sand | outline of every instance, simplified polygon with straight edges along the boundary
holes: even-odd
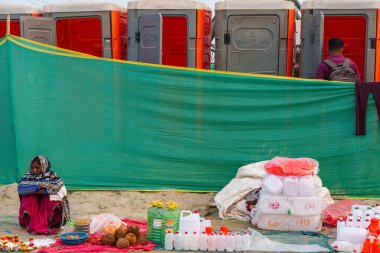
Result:
[[[147,192],[125,191],[77,191],[69,192],[68,198],[72,216],[87,214],[98,214],[108,212],[116,214],[118,217],[143,220],[147,219],[147,210],[150,201],[162,199],[166,201],[171,200],[180,204],[180,208],[186,210],[199,210],[202,216],[214,216],[211,218],[217,218],[217,209],[211,206],[210,203],[213,203],[216,193],[187,193],[167,191],[163,192]],[[10,215],[14,216],[18,215],[19,205],[19,198],[17,192],[17,183],[0,187],[0,216]]]

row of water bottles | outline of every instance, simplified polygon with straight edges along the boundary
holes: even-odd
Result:
[[[368,206],[367,207],[361,206],[353,206],[346,220],[345,225],[347,227],[359,227],[366,228],[370,225],[371,221],[372,218],[376,218],[380,219],[380,217],[379,213],[375,212],[375,211],[372,207]],[[342,224],[342,221],[338,222]]]
[[[249,250],[250,243],[251,239],[249,234],[245,230],[243,234],[237,231],[234,235],[230,232],[225,235],[222,231],[217,234],[215,232],[211,232],[211,234],[206,234],[204,231],[200,236],[197,232],[193,232],[193,234],[186,233],[182,234],[178,231],[173,235],[169,230],[165,237],[165,250],[169,250],[200,251],[225,251],[229,252],[238,251],[245,251]]]

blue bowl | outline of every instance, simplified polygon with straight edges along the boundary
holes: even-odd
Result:
[[[76,245],[84,243],[88,238],[88,234],[84,232],[67,232],[69,233],[64,233],[59,236],[61,240],[64,244],[72,245]],[[79,236],[79,238],[66,238],[66,236]]]

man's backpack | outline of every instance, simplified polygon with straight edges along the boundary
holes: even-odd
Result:
[[[329,76],[331,81],[352,82],[359,82],[359,80],[355,73],[355,72],[350,66],[350,60],[346,58],[345,58],[342,64],[337,64],[332,61],[327,59],[323,61],[327,64],[327,65],[331,67],[332,69]]]

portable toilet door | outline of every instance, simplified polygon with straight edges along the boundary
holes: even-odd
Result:
[[[20,24],[20,18],[23,16],[40,16],[41,10],[41,9],[29,5],[21,4],[0,4],[0,38],[4,37],[6,34],[7,19],[7,15],[10,15],[10,33],[13,35],[19,36],[21,35]]]
[[[290,1],[278,0],[228,0],[215,3],[215,69],[218,70],[253,73],[289,76],[293,76],[293,69],[295,41],[295,29],[296,9],[294,4]]]
[[[148,15],[160,14],[162,22],[161,35],[157,35],[157,38],[161,38],[161,51],[153,54],[161,53],[161,64],[174,66],[187,67],[192,67],[209,69],[211,64],[211,10],[202,3],[194,1],[181,1],[173,0],[161,1],[143,0],[141,1],[133,1],[128,3],[128,60],[137,61],[147,61],[146,55],[149,54],[143,50],[150,50],[152,52],[151,48],[142,46],[142,40],[148,38],[142,36],[142,21],[143,17],[151,17]],[[154,60],[148,62],[155,63],[159,63],[155,57]],[[150,39],[154,39],[151,35]],[[159,49],[159,47],[154,48]]]
[[[126,8],[115,4],[102,2],[68,2],[63,3],[44,5],[43,12],[44,17],[50,17],[54,24],[56,40],[56,45],[59,47],[88,54],[100,57],[127,60],[127,12]]]
[[[328,43],[330,38],[341,38],[344,42],[343,55],[356,63],[362,80],[367,82],[376,81],[380,81],[380,28],[379,17],[380,1],[376,0],[363,0],[359,1],[349,0],[310,0],[303,3],[301,7],[301,52],[300,77],[307,78],[314,78],[317,67],[320,62],[328,57]]]

